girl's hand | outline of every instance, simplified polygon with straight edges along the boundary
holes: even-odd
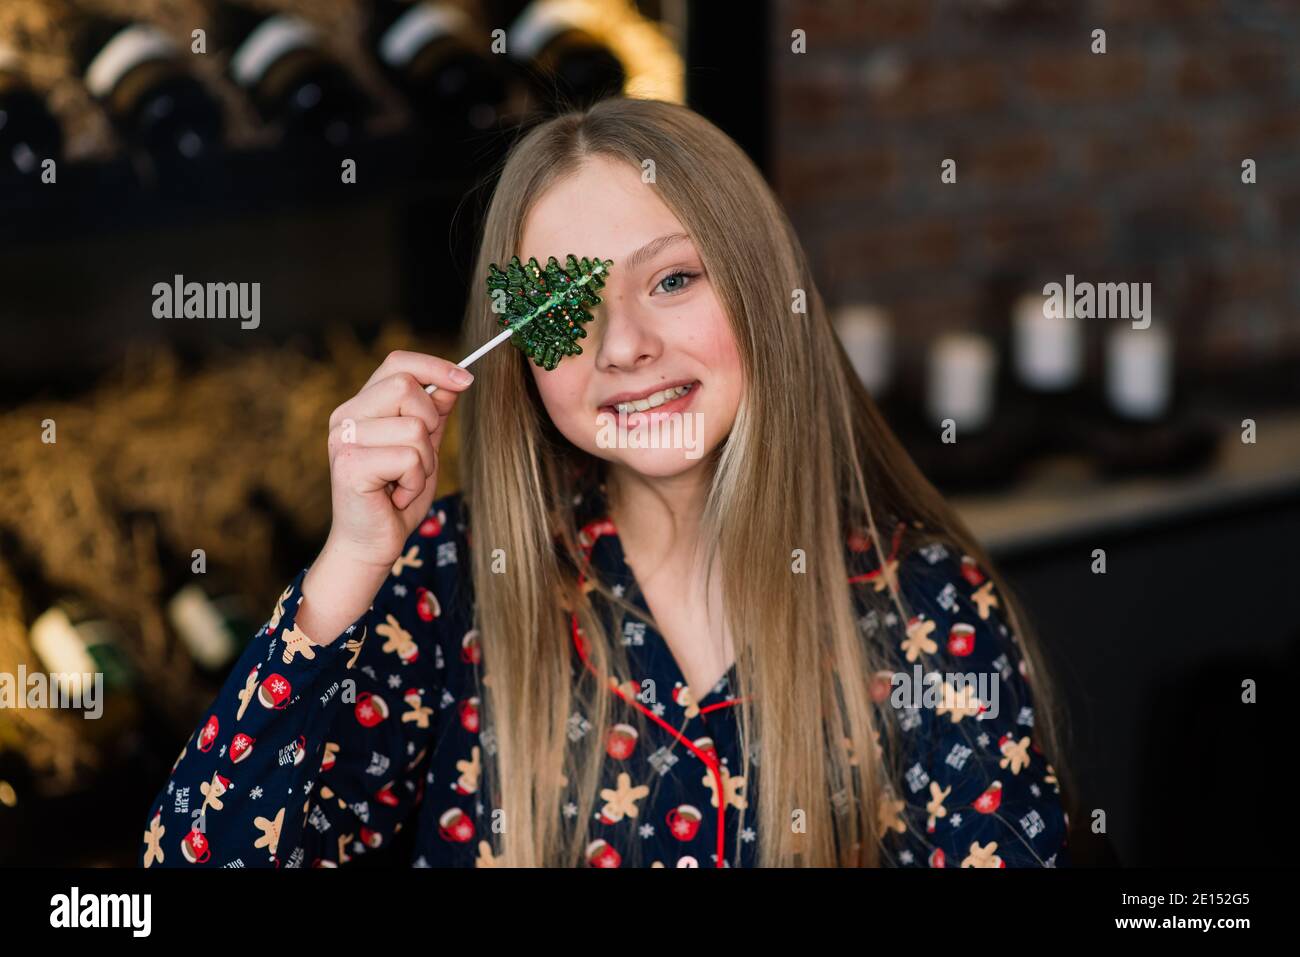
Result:
[[[356,395],[336,408],[329,419],[328,449],[331,477],[332,521],[326,548],[333,556],[349,558],[377,575],[380,568],[386,573],[399,555],[405,541],[423,519],[433,500],[437,483],[438,453],[447,419],[461,391],[467,388],[473,376],[447,359],[415,352],[393,351]],[[424,386],[432,382],[439,388],[431,395]]]

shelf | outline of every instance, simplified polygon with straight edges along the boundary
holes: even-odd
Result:
[[[948,499],[982,544],[999,556],[1065,543],[1085,535],[1097,538],[1226,508],[1300,494],[1300,410],[1274,412],[1257,417],[1256,445],[1241,442],[1240,421],[1223,416],[1223,439],[1209,468],[1187,477],[1102,480],[1092,476],[1085,461],[1064,455],[1038,464],[1024,482],[995,493],[953,495]]]

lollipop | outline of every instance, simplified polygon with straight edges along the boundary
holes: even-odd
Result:
[[[612,260],[577,258],[570,253],[562,267],[553,255],[543,268],[533,256],[523,265],[516,254],[503,272],[495,263],[490,264],[487,280],[488,291],[504,331],[456,364],[464,369],[508,338],[539,367],[552,371],[565,356],[581,354],[582,350],[577,341],[587,335],[584,326],[592,317],[588,309],[602,301],[595,291],[603,287]],[[425,390],[431,394],[437,387],[431,384]]]

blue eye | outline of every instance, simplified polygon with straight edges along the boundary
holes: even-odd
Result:
[[[694,279],[699,275],[698,273],[679,270],[663,278],[656,288],[661,288],[665,282],[675,279]],[[680,284],[676,289],[664,290],[670,295],[674,295],[682,291],[686,287]]]

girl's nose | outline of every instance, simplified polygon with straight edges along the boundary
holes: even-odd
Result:
[[[661,347],[658,338],[626,296],[620,293],[606,298],[596,309],[604,311],[603,322],[593,322],[590,326],[599,326],[596,355],[597,367],[603,370],[620,369],[632,369],[650,360],[657,355]]]

